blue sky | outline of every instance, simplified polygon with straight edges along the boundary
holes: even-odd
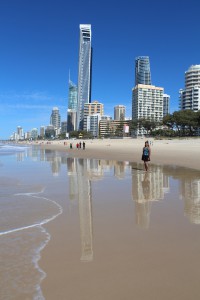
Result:
[[[193,64],[200,64],[200,41],[199,34],[200,22],[199,13],[200,5],[198,0],[191,0],[186,3],[177,0],[159,1],[140,1],[130,0],[118,1],[108,0],[94,1],[34,0],[0,0],[0,7],[0,139],[7,139],[16,130],[17,126],[22,126],[26,132],[35,127],[39,129],[41,125],[49,125],[51,111],[55,105],[59,108],[62,121],[66,120],[66,113],[68,101],[68,77],[70,68],[71,80],[77,84],[78,70],[79,24],[91,24],[92,28],[93,63],[92,92],[92,100],[97,100],[104,104],[104,113],[113,116],[114,105],[124,104],[127,109],[127,117],[131,115],[131,97],[134,84],[134,61],[136,56],[145,55],[150,56],[152,84],[163,87],[165,92],[171,96],[170,113],[178,109],[179,89],[184,87],[184,72]]]

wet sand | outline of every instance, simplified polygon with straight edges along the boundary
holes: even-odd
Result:
[[[192,161],[192,168],[177,167],[155,161],[156,149],[165,149],[165,141],[153,142],[152,161],[149,172],[145,173],[140,159],[143,140],[133,147],[132,142],[124,150],[124,144],[102,142],[101,146],[92,141],[90,146],[86,141],[86,150],[68,149],[68,145],[44,145],[31,149],[29,154],[31,162],[21,155],[16,157],[17,161],[13,169],[9,159],[7,163],[2,159],[1,171],[5,173],[6,178],[0,178],[0,182],[5,190],[3,197],[9,192],[9,200],[11,194],[23,194],[22,201],[26,195],[31,202],[31,211],[24,207],[25,217],[20,213],[20,218],[16,221],[26,220],[27,210],[30,214],[29,220],[37,220],[38,216],[47,219],[54,215],[57,217],[48,222],[11,235],[0,236],[1,254],[4,263],[0,270],[4,275],[2,283],[8,293],[14,286],[10,284],[15,278],[14,285],[20,291],[19,295],[13,293],[16,299],[25,299],[32,294],[39,299],[55,300],[78,299],[106,300],[137,299],[143,300],[168,299],[179,300],[198,299],[200,294],[199,278],[200,274],[200,172]],[[187,141],[180,141],[178,149],[183,149],[182,154],[186,161],[187,154],[186,147]],[[178,160],[166,155],[176,146],[171,142],[170,150],[164,152],[171,163]],[[94,156],[105,155],[105,159],[90,159],[91,152]],[[190,148],[197,149],[200,144],[196,141]],[[137,159],[128,161],[127,157],[132,157],[132,150]],[[16,216],[16,210],[8,212]],[[19,202],[22,209],[25,202]],[[189,157],[194,158],[195,151]],[[34,265],[37,260],[37,269]]]
[[[52,235],[52,240],[44,250],[40,266],[47,272],[48,276],[42,283],[42,289],[46,299],[105,299],[139,299],[143,300],[168,299],[180,300],[197,299],[200,294],[199,280],[200,270],[199,256],[200,244],[200,230],[199,226],[200,217],[198,209],[199,202],[198,197],[200,196],[195,188],[196,183],[200,183],[199,172],[187,171],[187,169],[179,169],[156,167],[149,173],[147,179],[145,173],[140,169],[141,165],[133,164],[130,169],[127,165],[127,174],[123,174],[123,164],[112,164],[116,168],[121,168],[121,172],[117,172],[118,176],[114,179],[112,175],[103,176],[99,182],[87,176],[87,160],[75,160],[75,164],[84,166],[85,170],[81,179],[77,176],[78,186],[77,197],[70,201],[63,213],[56,222],[47,224],[46,228]]]

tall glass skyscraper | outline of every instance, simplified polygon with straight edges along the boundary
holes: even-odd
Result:
[[[77,102],[78,90],[77,85],[75,85],[69,78],[69,85],[68,98],[68,102],[67,119],[67,132],[70,132],[76,130],[77,122]]]
[[[139,84],[150,85],[151,85],[151,79],[150,64],[149,57],[147,56],[138,56],[140,57],[136,57],[135,62],[135,86]]]
[[[69,79],[69,84],[68,99],[68,109],[72,109],[76,111],[77,111],[77,94],[78,90],[77,85],[76,85],[70,80]]]
[[[92,57],[91,36],[91,25],[89,24],[80,24],[80,36],[79,57],[78,82],[78,97],[77,118],[77,128],[78,130],[83,129],[84,109],[84,104],[86,103],[90,103],[91,101],[91,79],[92,61]]]

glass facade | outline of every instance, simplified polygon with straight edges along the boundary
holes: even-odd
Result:
[[[150,64],[149,57],[147,56],[140,56],[135,59],[135,85],[141,84],[150,85],[151,85],[151,79]]]
[[[79,56],[79,60],[78,81],[78,99],[77,120],[77,129],[83,129],[84,108],[84,104],[86,103],[90,103],[91,101],[91,68],[92,58],[91,37],[91,25],[89,24],[81,24],[80,27],[80,37]]]
[[[76,111],[77,111],[77,97],[78,89],[76,85],[70,80],[69,83],[69,87],[68,102],[68,109],[72,109]]]

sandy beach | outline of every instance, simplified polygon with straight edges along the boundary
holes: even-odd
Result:
[[[69,299],[80,300],[130,300],[134,299],[147,300],[179,300],[198,299],[200,294],[199,280],[200,272],[199,254],[200,244],[200,166],[198,158],[200,146],[200,139],[180,140],[150,140],[152,153],[149,171],[145,173],[141,156],[145,139],[109,139],[107,140],[86,140],[86,149],[76,149],[76,144],[80,140],[29,143],[28,147],[22,143],[18,146],[8,147],[7,151],[3,149],[0,159],[1,174],[0,181],[0,244],[1,266],[0,299],[16,299],[65,300]],[[69,149],[72,142],[74,149]]]
[[[86,145],[86,150],[81,149],[77,150],[75,144],[83,141],[79,140],[56,141],[44,142],[38,142],[42,148],[49,149],[59,150],[68,152],[70,156],[77,157],[90,158],[105,159],[123,161],[136,162],[140,162],[141,158],[142,150],[145,140],[147,140],[143,138],[133,139],[107,139],[99,140],[101,139],[87,140],[85,141]],[[169,140],[155,140],[151,138],[149,140],[151,143],[151,164],[180,166],[195,169],[200,170],[200,161],[199,157],[200,151],[200,138],[179,139]],[[73,149],[70,149],[70,142],[73,146]]]

